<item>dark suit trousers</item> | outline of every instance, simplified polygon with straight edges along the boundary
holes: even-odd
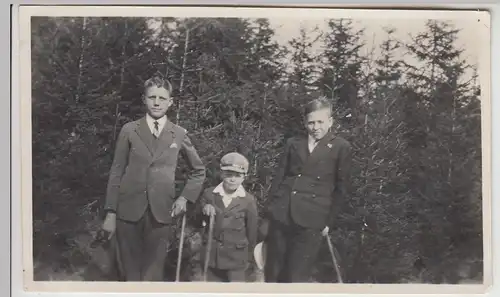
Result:
[[[207,272],[207,281],[212,282],[245,282],[246,280],[246,273],[245,269],[233,270],[227,270],[219,269],[211,267],[208,267]]]
[[[265,276],[265,282],[280,283],[297,283],[295,282],[305,283],[310,282],[311,273],[312,273],[323,238],[320,230],[309,229],[297,225],[293,223],[285,224],[275,220],[271,220],[269,228],[269,232],[266,240],[267,248],[266,262],[264,270]]]
[[[169,234],[171,231],[170,225],[161,224],[156,221],[149,207],[143,217],[137,222],[130,222],[117,219],[116,234],[118,254],[122,269],[122,273],[126,281],[164,281],[164,266],[167,253]]]

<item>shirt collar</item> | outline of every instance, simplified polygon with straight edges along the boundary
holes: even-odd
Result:
[[[322,139],[318,140],[314,139],[311,135],[308,135],[308,143],[313,145],[320,141]]]
[[[165,114],[164,116],[159,119],[155,120],[158,121],[159,127],[163,127],[167,120],[167,118]],[[146,118],[148,123],[152,126],[154,123],[155,119],[148,114],[146,114]]]
[[[324,137],[318,140],[314,139],[311,135],[308,135],[307,140],[308,138],[308,143],[311,144],[316,144],[320,142],[322,140],[328,137],[332,137],[333,135],[332,131],[330,130],[323,136]]]
[[[246,196],[246,192],[243,186],[241,184],[236,190],[236,191],[230,194],[226,193],[223,187],[223,183],[221,182],[213,191],[213,193],[217,193],[224,197],[236,198],[237,197],[244,197]]]

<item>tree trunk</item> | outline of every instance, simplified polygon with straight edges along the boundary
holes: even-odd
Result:
[[[258,154],[257,149],[258,151],[257,143],[260,141],[261,137],[262,124],[262,120],[260,121],[259,122],[257,135],[257,139],[254,142],[254,159],[253,170],[254,174],[257,174],[258,160]],[[265,90],[264,93],[263,103],[263,107],[261,112],[262,116],[266,111],[267,97],[267,90]]]
[[[186,67],[187,59],[189,44],[189,37],[190,29],[186,27],[186,33],[184,45],[184,52],[183,56],[182,67],[180,83],[179,92],[179,97],[183,93],[185,76]],[[179,124],[180,122],[180,114],[182,107],[182,105],[181,100],[178,100],[178,108],[176,116],[176,123]]]
[[[80,53],[78,61],[78,73],[77,80],[76,93],[75,98],[76,104],[78,104],[81,98],[81,87],[82,81],[83,69],[85,54],[85,48],[86,38],[85,38],[87,23],[87,17],[83,17],[82,26],[82,31],[80,39]]]
[[[115,121],[113,131],[113,141],[116,141],[117,133],[117,129],[119,122],[120,114],[119,109],[121,101],[121,97],[123,90],[124,84],[125,58],[126,42],[123,42],[122,45],[121,54],[122,60],[120,72],[120,82],[118,95],[117,102],[115,108]],[[128,32],[128,23],[129,22],[125,21],[125,29],[126,35]]]

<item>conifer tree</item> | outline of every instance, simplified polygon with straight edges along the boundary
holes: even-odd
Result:
[[[463,51],[455,45],[459,30],[444,22],[429,20],[426,24],[426,31],[415,36],[412,43],[407,46],[409,52],[417,59],[418,63],[406,64],[411,96],[406,100],[411,100],[413,105],[411,119],[407,121],[409,132],[407,136],[410,146],[409,150],[413,164],[412,177],[412,192],[419,198],[418,207],[419,232],[415,235],[419,238],[421,256],[430,265],[434,265],[446,255],[455,255],[466,250],[465,248],[479,230],[466,232],[455,226],[464,226],[469,219],[462,219],[472,205],[478,206],[477,202],[471,205],[471,201],[482,198],[471,196],[480,176],[469,177],[471,168],[464,165],[473,166],[470,160],[475,158],[480,152],[470,147],[477,147],[477,139],[474,135],[464,133],[472,131],[464,129],[465,122],[459,119],[466,116],[467,106],[470,101],[469,91],[473,89],[472,80],[466,76],[469,66],[463,58]],[[429,275],[429,281],[436,282],[441,281],[447,265],[443,264]],[[446,276],[452,279],[456,276],[451,274]],[[476,143],[470,142],[469,139],[474,139]],[[449,271],[454,269],[449,266]]]

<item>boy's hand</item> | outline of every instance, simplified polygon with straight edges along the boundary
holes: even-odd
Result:
[[[173,205],[171,215],[173,218],[181,213],[186,211],[186,209],[187,199],[181,196],[182,197],[177,198]]]
[[[107,214],[102,226],[102,229],[108,233],[108,240],[114,235],[116,228],[116,214],[114,213],[107,213]]]
[[[213,205],[208,204],[204,206],[203,210],[203,214],[207,216],[215,216],[216,212],[216,211]]]

